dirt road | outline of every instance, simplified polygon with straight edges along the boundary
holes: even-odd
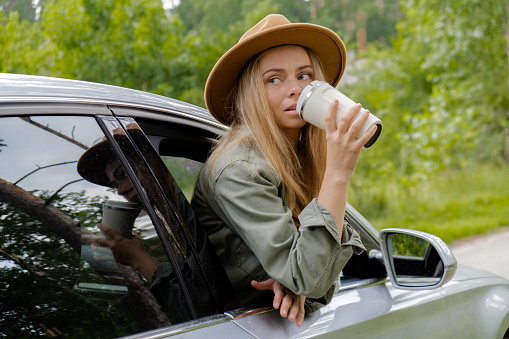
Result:
[[[497,232],[461,240],[449,246],[460,265],[461,264],[476,268],[499,275],[509,280],[509,227],[506,227]]]

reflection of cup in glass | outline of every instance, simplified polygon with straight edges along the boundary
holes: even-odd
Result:
[[[108,226],[124,237],[131,238],[135,220],[141,210],[140,205],[136,203],[108,200],[103,205],[103,216],[102,223]],[[101,230],[101,235],[105,235]]]
[[[355,105],[355,102],[333,87],[326,82],[314,80],[310,85],[305,87],[299,98],[297,105],[297,111],[302,119],[324,130],[325,130],[325,115],[328,107],[333,100],[337,99],[339,103],[336,115],[336,122],[338,122],[341,116],[350,108]],[[368,129],[374,125],[377,125],[377,130],[371,139],[364,145],[364,149],[371,147],[379,137],[382,129],[382,121],[372,114],[370,114],[367,120],[356,135],[358,139],[369,130]],[[357,116],[358,116],[366,109],[361,109]]]

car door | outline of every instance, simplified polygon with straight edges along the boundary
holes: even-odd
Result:
[[[121,129],[126,136],[127,125],[133,121],[117,121],[108,109],[100,105],[25,104],[22,108],[3,104],[0,108],[0,201],[1,206],[0,229],[0,333],[8,337],[20,337],[44,335],[63,335],[77,337],[119,337],[224,312],[220,291],[211,288],[208,282],[216,280],[213,275],[205,275],[199,256],[207,255],[206,246],[195,247],[178,208],[172,183],[163,188],[155,173],[155,167],[139,151],[149,151],[151,146],[130,136],[124,144],[117,141],[113,131]],[[130,268],[116,263],[111,251],[92,245],[93,239],[99,232],[97,225],[102,219],[102,203],[106,200],[124,200],[114,188],[95,184],[84,179],[77,170],[77,162],[85,151],[103,140],[113,151],[108,154],[121,164],[140,198],[144,208],[135,222],[135,232],[150,255],[175,274],[170,280],[175,298],[165,301],[152,293],[150,284]],[[213,268],[212,261],[202,260]]]

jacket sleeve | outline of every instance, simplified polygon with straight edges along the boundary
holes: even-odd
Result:
[[[359,254],[364,250],[359,235],[345,222],[341,236],[332,214],[315,199],[304,209],[299,217],[301,225],[298,230],[292,219],[291,210],[283,204],[283,187],[278,177],[271,171],[262,169],[256,164],[245,160],[234,162],[224,168],[212,179],[213,195],[212,203],[217,214],[247,245],[257,258],[268,275],[275,279],[297,294],[304,295],[310,298],[321,298],[329,294],[340,272],[354,252]]]

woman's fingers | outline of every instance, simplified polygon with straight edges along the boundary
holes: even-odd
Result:
[[[258,290],[272,290],[274,294],[273,305],[274,309],[279,309],[285,295],[284,286],[282,285],[274,279],[271,278],[264,281],[258,282],[252,279],[251,283],[252,287]]]
[[[326,120],[327,133],[331,141],[340,143],[344,145],[347,143],[352,143],[352,146],[356,149],[360,149],[363,145],[367,143],[376,132],[378,126],[373,126],[362,135],[357,138],[358,135],[363,126],[370,116],[369,110],[363,109],[361,104],[357,104],[348,109],[341,117],[335,126],[332,122],[333,117],[331,111],[336,105],[331,104],[330,109],[327,113]]]
[[[304,308],[305,300],[305,296],[297,295],[292,292],[287,290],[281,306],[280,313],[281,317],[287,317],[291,321],[296,321],[296,324],[299,328],[302,324],[304,319],[305,312]]]
[[[289,312],[288,314],[288,318],[290,321],[294,321],[297,317],[298,314],[300,310],[300,304],[299,299],[300,301],[300,296],[294,296],[294,298],[292,298],[292,303],[290,306]]]
[[[356,104],[346,111],[341,117],[338,125],[338,129],[341,133],[346,134],[348,133],[351,137],[355,138],[355,137],[362,126],[369,116],[369,111],[365,110],[361,111],[362,107],[362,104]]]
[[[302,325],[304,318],[305,313],[304,308],[305,300],[305,296],[298,295],[294,300],[291,307],[290,312],[288,315],[288,319],[291,321],[296,321],[296,325],[299,327]]]
[[[352,138],[355,138],[358,132],[369,116],[369,111],[364,109],[361,113],[362,105],[360,104],[356,104],[348,109],[340,118],[337,122],[336,119],[336,114],[338,107],[338,100],[333,100],[329,106],[326,113],[325,117],[325,121],[326,131],[328,134],[333,133],[336,131],[343,135],[348,135]]]
[[[280,311],[280,315],[283,317],[287,317],[294,302],[293,298],[294,294],[286,289],[286,292],[284,296],[283,300],[281,304]]]
[[[337,127],[335,119],[337,110],[339,104],[338,100],[334,99],[329,106],[325,115],[325,126],[327,134],[334,133],[332,132],[336,131]]]
[[[97,225],[100,230],[104,233],[111,239],[121,236],[120,234],[119,234],[114,230],[110,227],[104,224],[100,223]]]
[[[305,313],[304,308],[305,300],[305,296],[297,295],[274,279],[272,278],[259,282],[253,280],[251,282],[252,287],[258,290],[272,290],[274,293],[273,307],[280,310],[280,314],[282,317],[286,317],[291,321],[296,321],[296,325],[300,327],[302,325]]]
[[[301,295],[300,297],[299,295],[299,311],[297,315],[296,322],[296,324],[299,328],[302,324],[304,319],[305,314],[305,310],[304,308],[306,297]]]
[[[275,280],[271,278],[260,282],[253,280],[251,282],[252,287],[258,290],[266,290],[273,289],[272,287]]]

